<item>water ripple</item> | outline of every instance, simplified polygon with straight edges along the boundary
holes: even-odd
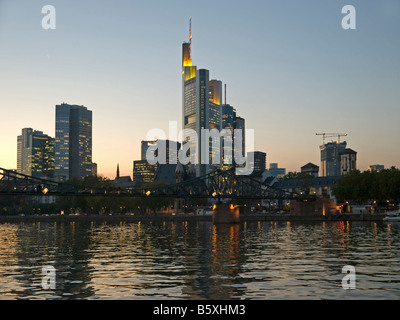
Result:
[[[250,222],[232,226],[215,226],[207,222],[92,224],[78,223],[4,224],[0,226],[0,298],[5,299],[162,299],[400,299],[400,229],[383,224],[371,223],[306,223]],[[41,267],[52,264],[56,269],[56,290],[44,290],[41,284],[42,280]],[[343,290],[341,283],[344,275],[341,270],[346,264],[356,267],[356,290]]]

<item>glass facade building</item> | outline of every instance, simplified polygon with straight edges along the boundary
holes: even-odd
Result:
[[[92,153],[92,112],[85,107],[76,105],[61,104],[56,106],[56,126],[55,149],[55,176],[61,180],[67,180],[73,178],[82,178],[93,174]]]
[[[138,161],[134,161],[133,166],[133,181],[135,181],[145,183],[150,183],[154,181],[154,177],[156,173],[158,166],[159,165],[152,165],[147,162],[147,160],[140,160]]]
[[[198,150],[189,150],[196,160],[196,175],[201,176],[224,166],[224,158],[233,163],[232,156],[227,155],[223,155],[223,150],[224,136],[221,131],[225,128],[235,129],[244,129],[244,119],[237,117],[233,113],[233,108],[229,106],[225,106],[222,101],[223,92],[222,88],[223,84],[220,80],[210,80],[209,74],[209,70],[203,69],[199,69],[195,66],[193,66],[191,54],[191,35],[189,43],[183,43],[182,50],[183,54],[182,59],[182,107],[183,130],[190,129],[193,134],[197,136],[192,138],[191,134],[185,134],[183,141],[184,144],[195,139],[198,143]],[[213,140],[210,136],[209,141],[201,141],[207,138],[201,134],[203,129],[214,130],[218,130],[219,137]],[[208,153],[204,150],[208,145]],[[246,144],[243,139],[243,146]],[[230,113],[225,116],[225,112]]]
[[[54,175],[54,151],[55,139],[45,134],[41,131],[35,131],[31,128],[24,128],[21,135],[17,137],[17,172],[35,177],[44,178],[52,178]]]

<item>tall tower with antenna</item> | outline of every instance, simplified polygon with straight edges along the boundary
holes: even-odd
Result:
[[[183,53],[182,58],[182,126],[183,132],[187,131],[181,141],[183,145],[190,141],[197,142],[198,148],[190,149],[190,156],[195,162],[196,176],[201,176],[220,167],[223,159],[228,159],[233,165],[233,148],[229,155],[222,155],[221,149],[223,145],[223,141],[208,141],[203,138],[201,133],[203,129],[217,130],[230,129],[233,133],[235,129],[243,130],[243,144],[245,143],[244,124],[244,119],[236,116],[236,110],[231,106],[227,105],[226,92],[225,86],[225,105],[224,102],[224,89],[222,81],[215,79],[210,79],[210,74],[209,70],[195,67],[192,62],[191,49],[192,39],[192,20],[190,17],[189,24],[189,41],[183,43],[182,48]],[[212,162],[215,157],[220,158],[220,164],[212,163]],[[209,143],[210,147],[206,150],[199,146],[207,145]]]

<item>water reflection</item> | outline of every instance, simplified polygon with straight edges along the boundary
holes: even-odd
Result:
[[[400,230],[399,226],[375,223],[323,222],[319,223],[248,222],[238,225],[215,225],[207,222],[119,223],[44,223],[0,224],[0,298],[5,299],[213,299],[331,299],[372,298],[398,299],[400,295]],[[347,264],[357,268],[357,290],[348,291],[341,289],[342,269]],[[52,265],[57,269],[56,290],[43,290],[41,286],[41,268],[46,265]]]

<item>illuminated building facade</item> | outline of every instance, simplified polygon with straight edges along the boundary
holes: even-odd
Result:
[[[44,178],[52,178],[54,175],[54,148],[55,140],[41,131],[35,131],[31,128],[23,128],[20,136],[17,137],[17,172],[35,177]]]
[[[139,161],[134,161],[133,166],[133,181],[139,182],[142,183],[150,183],[154,181],[154,177],[156,173],[158,165],[153,165],[148,163],[147,160],[137,160]]]
[[[61,104],[56,106],[56,127],[55,150],[55,176],[60,180],[64,181],[73,178],[82,178],[93,174],[92,151],[92,112],[85,107],[76,105]]]

